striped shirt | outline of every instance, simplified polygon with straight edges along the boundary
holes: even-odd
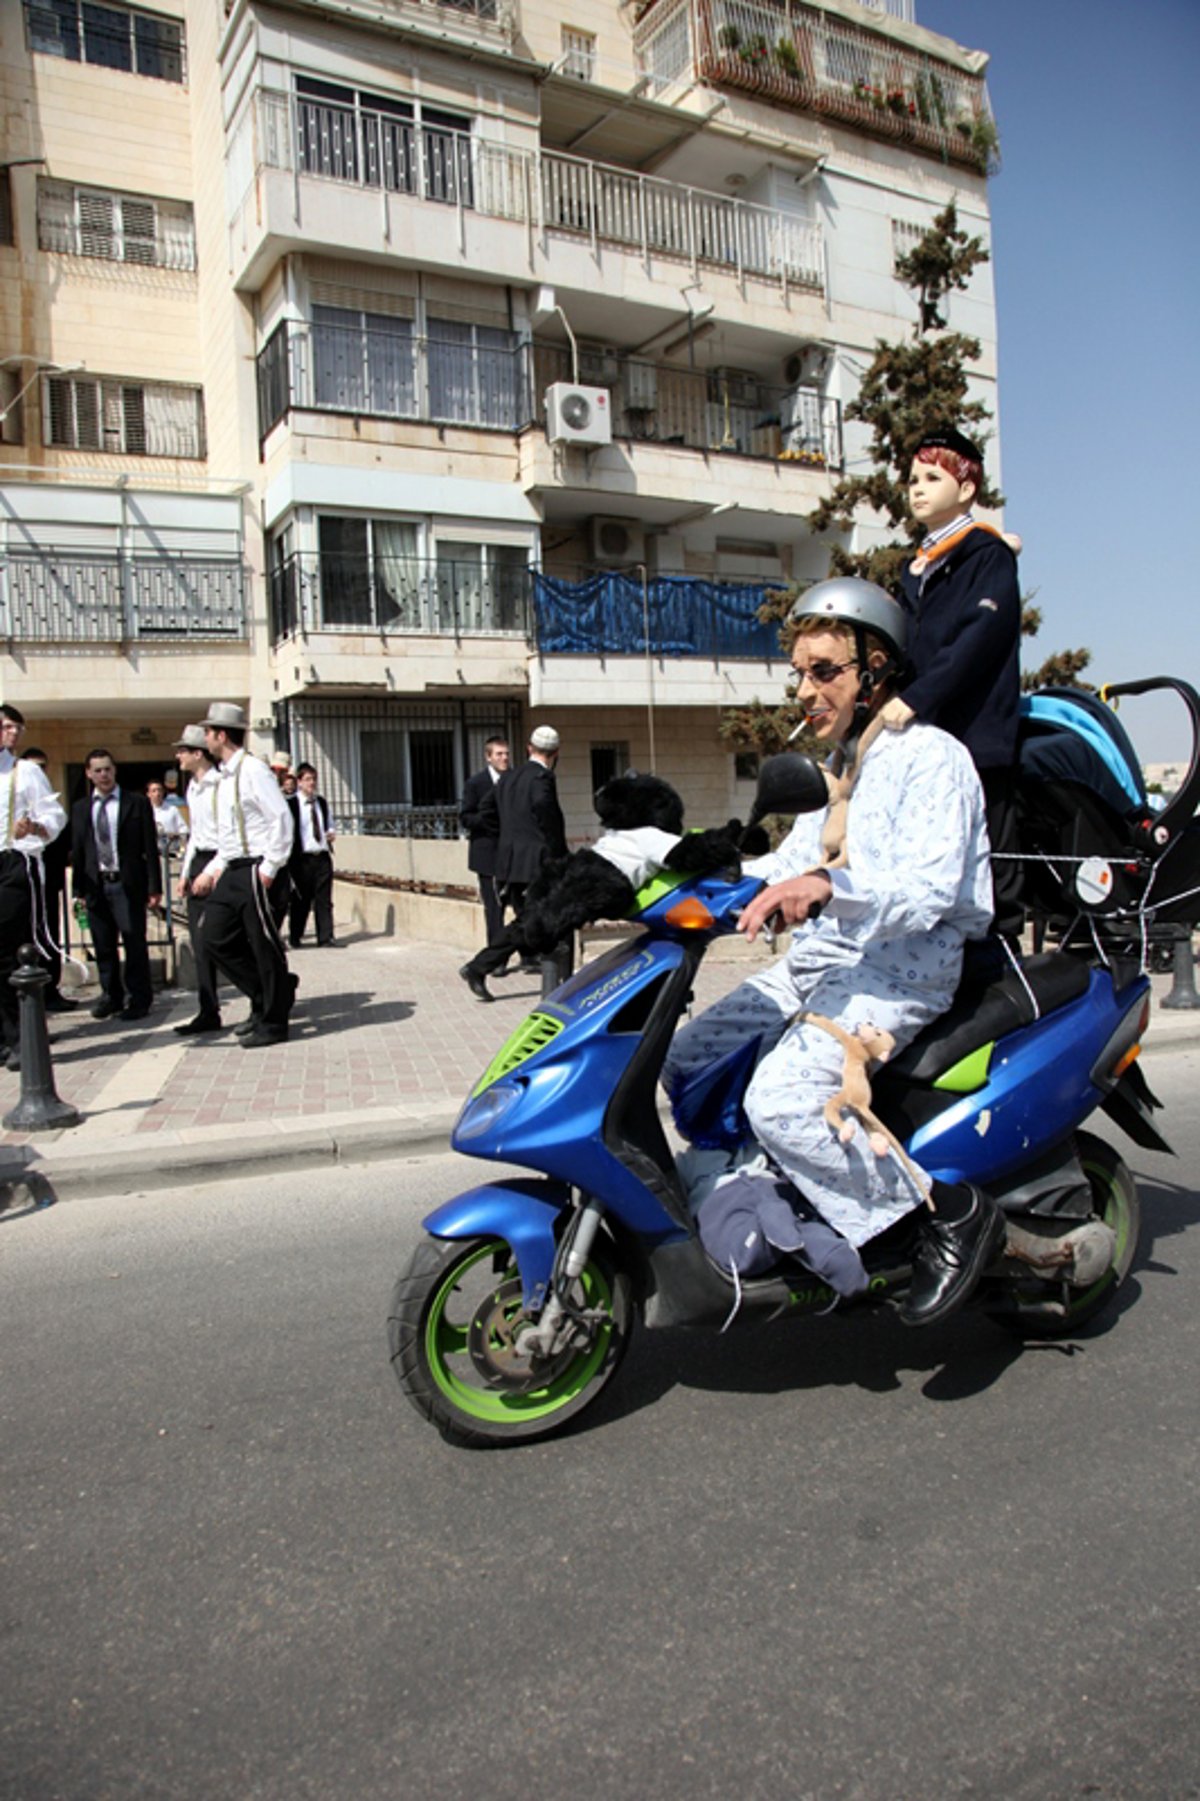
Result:
[[[973,516],[969,511],[958,516],[948,524],[936,531],[928,534],[922,541],[919,554],[926,557],[940,544],[951,537],[968,529],[974,524]]]

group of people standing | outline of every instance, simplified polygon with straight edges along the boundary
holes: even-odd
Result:
[[[333,822],[312,765],[276,757],[271,768],[247,752],[245,711],[233,703],[215,702],[202,722],[186,726],[174,746],[177,764],[188,779],[186,810],[165,782],[151,782],[145,793],[121,786],[116,759],[103,747],[89,751],[84,768],[89,791],[67,813],[48,783],[42,751],[17,752],[25,723],[18,708],[0,704],[0,1019],[9,1069],[19,1068],[19,1010],[12,979],[21,946],[31,942],[50,968],[47,1010],[67,1010],[73,1005],[59,993],[61,918],[68,869],[76,908],[87,918],[101,989],[92,1017],[136,1022],[149,1016],[153,1002],[146,915],[162,909],[164,852],[180,852],[179,892],[186,901],[197,980],[198,1012],[176,1031],[191,1036],[223,1029],[217,983],[223,978],[250,999],[250,1018],[235,1030],[245,1048],[258,1048],[286,1041],[298,980],[289,970],[282,934],[285,926],[292,949],[300,947],[312,915],[319,947],[333,947]]]

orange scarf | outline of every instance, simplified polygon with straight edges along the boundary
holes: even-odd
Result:
[[[974,531],[984,531],[1004,541],[1004,534],[989,524],[973,521],[968,526],[932,547],[928,553],[919,552],[910,564],[910,572],[914,575],[921,575],[965,540]]]

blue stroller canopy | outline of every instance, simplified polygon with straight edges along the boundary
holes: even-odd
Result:
[[[1120,794],[1120,810],[1145,809],[1149,801],[1137,756],[1127,734],[1110,707],[1089,692],[1047,688],[1022,697],[1020,707],[1022,722],[1033,727],[1038,738],[1055,729],[1072,733],[1102,766],[1103,776],[1097,767],[1092,778],[1098,791],[1113,804]],[[1054,773],[1070,776],[1074,772],[1064,767]],[[1075,779],[1090,779],[1080,767]]]

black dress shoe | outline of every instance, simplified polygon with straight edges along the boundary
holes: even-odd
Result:
[[[255,1030],[241,1038],[241,1048],[261,1048],[286,1042],[289,1036],[288,1026],[265,1025],[260,1023]]]
[[[90,1012],[92,1017],[99,1020],[109,1018],[122,1012],[122,1005],[107,998],[103,998],[91,1007]]]
[[[260,1019],[252,1014],[248,1019],[234,1028],[234,1034],[240,1039],[244,1039],[257,1031],[262,1023]]]
[[[77,1003],[66,998],[56,989],[47,989],[45,996],[45,1012],[50,1013],[67,1013],[77,1010]]]
[[[979,1189],[971,1187],[971,1208],[962,1219],[950,1222],[932,1214],[923,1221],[920,1238],[913,1260],[913,1272],[909,1290],[898,1312],[906,1325],[923,1326],[941,1321],[965,1302],[988,1264],[999,1253],[1005,1241],[1005,1218],[996,1203]]]
[[[20,1053],[18,1049],[9,1049],[6,1054],[5,1069],[14,1072],[19,1072],[21,1067]]]
[[[216,1033],[222,1030],[222,1023],[219,1017],[212,1018],[199,1015],[188,1022],[178,1025],[173,1028],[177,1035],[184,1036]]]
[[[459,973],[461,977],[467,984],[472,994],[478,999],[485,1002],[491,1002],[495,999],[488,990],[484,978],[468,964],[460,968]]]
[[[120,1010],[120,1017],[126,1021],[138,1021],[148,1017],[151,1010],[150,1004],[139,1006],[127,1004]]]

